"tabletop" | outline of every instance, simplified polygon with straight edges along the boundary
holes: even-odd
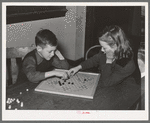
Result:
[[[141,88],[140,86],[133,83],[130,83],[127,81],[120,84],[109,87],[103,87],[103,88],[98,85],[95,92],[94,97],[93,99],[88,99],[77,97],[66,96],[54,94],[47,93],[37,92],[34,90],[38,85],[38,84],[27,82],[18,85],[14,85],[6,89],[6,109],[10,109],[12,110],[16,109],[25,110],[125,110],[130,109],[130,108],[139,98],[141,94]],[[7,101],[11,99],[11,104]]]

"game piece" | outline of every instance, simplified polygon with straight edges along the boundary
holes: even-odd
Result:
[[[6,102],[8,105],[9,103],[9,97]]]
[[[100,74],[95,73],[79,72],[78,73],[71,77],[67,80],[64,82],[65,81],[57,77],[55,77],[49,78],[41,82],[35,89],[35,91],[50,93],[55,94],[65,95],[69,96],[73,96],[85,98],[93,99],[94,94],[100,77]],[[60,69],[56,71],[66,71],[64,70],[60,70]]]
[[[61,86],[61,85],[60,81],[58,81],[60,86]]]
[[[12,104],[10,103],[14,102],[15,99],[13,98],[8,98],[6,102],[8,104]]]
[[[29,89],[26,89],[26,91],[29,91]]]
[[[16,102],[19,103],[20,103],[19,99],[17,99]]]
[[[17,108],[14,109],[17,110]]]
[[[23,103],[22,101],[20,106],[23,107]]]
[[[20,92],[20,96],[22,93],[23,92]]]
[[[11,109],[11,105],[10,106],[9,104],[8,109]]]

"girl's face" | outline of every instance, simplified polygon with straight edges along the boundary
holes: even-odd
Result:
[[[107,43],[103,41],[99,41],[100,45],[102,46],[101,51],[105,53],[111,52],[114,53],[114,48],[110,47]]]
[[[115,45],[112,47],[109,46],[108,43],[107,43],[103,41],[99,41],[100,45],[102,46],[101,51],[105,53],[103,54],[106,54],[106,57],[112,59],[115,57],[114,54],[114,53],[117,48],[117,46]]]

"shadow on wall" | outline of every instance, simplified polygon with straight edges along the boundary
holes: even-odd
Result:
[[[136,67],[136,69],[134,73],[133,74],[133,75],[135,79],[137,84],[140,84],[141,82],[141,75],[138,65],[137,56],[138,50],[140,46],[141,38],[140,36],[135,36],[131,35],[133,36],[129,36],[130,41],[132,49],[133,49],[134,55],[134,59]]]

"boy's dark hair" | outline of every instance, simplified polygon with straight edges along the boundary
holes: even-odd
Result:
[[[35,41],[36,46],[41,46],[43,48],[48,44],[52,46],[57,46],[57,39],[54,33],[47,29],[43,29],[41,30],[36,34]]]

